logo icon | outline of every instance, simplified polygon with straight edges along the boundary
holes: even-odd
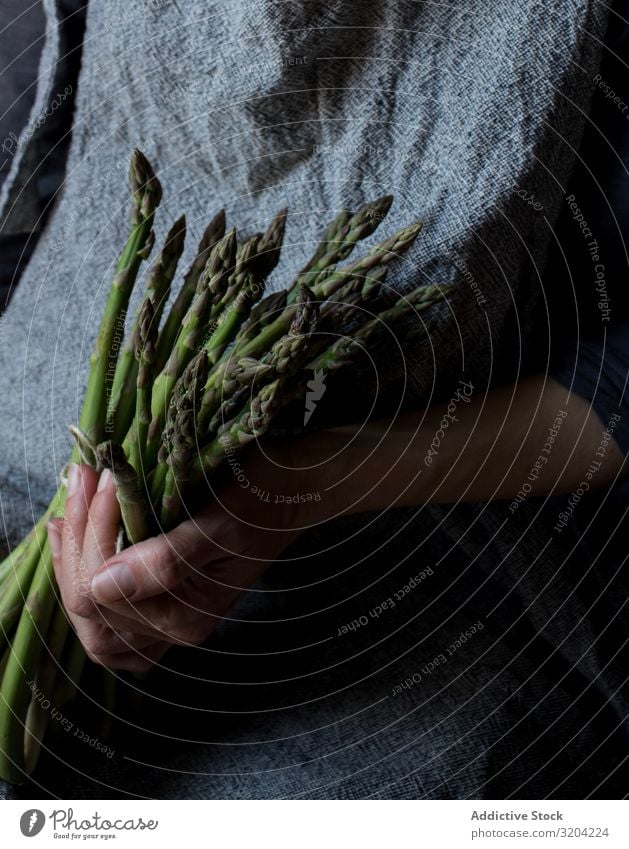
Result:
[[[20,828],[23,835],[27,837],[32,837],[40,833],[44,826],[45,822],[45,816],[44,812],[38,809],[30,809],[23,813],[20,820]]]
[[[318,403],[321,399],[326,390],[325,381],[325,375],[323,370],[314,370],[313,379],[307,382],[307,392],[305,401],[304,422],[305,427],[315,411]]]

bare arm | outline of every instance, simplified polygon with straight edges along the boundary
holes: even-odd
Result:
[[[552,380],[535,378],[476,397],[464,384],[449,403],[360,427],[342,427],[292,440],[279,440],[249,452],[233,467],[226,468],[227,484],[205,509],[170,532],[115,554],[119,512],[110,475],[101,477],[85,466],[71,469],[65,520],[55,520],[48,526],[54,565],[63,600],[83,644],[93,661],[115,668],[143,670],[158,662],[171,643],[202,643],[228,612],[242,591],[251,585],[303,529],[342,514],[429,502],[484,501],[516,497],[526,483],[528,496],[572,491],[590,474],[589,489],[606,486],[622,471],[624,458],[603,424],[585,401]],[[84,591],[86,571],[92,582]]]
[[[576,489],[586,477],[591,490],[607,486],[623,469],[624,456],[609,434],[615,423],[603,423],[585,400],[552,379],[536,376],[510,386],[498,388],[484,395],[475,395],[462,383],[449,402],[431,407],[424,413],[408,412],[391,422],[379,421],[367,424],[358,431],[348,426],[317,435],[308,445],[305,440],[294,456],[306,455],[312,467],[313,480],[324,481],[329,510],[353,512],[385,509],[394,505],[414,505],[427,502],[485,501],[514,498],[525,488],[527,496],[565,493]]]

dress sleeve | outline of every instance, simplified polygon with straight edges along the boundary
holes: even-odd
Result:
[[[572,338],[552,359],[547,373],[571,391],[577,393],[590,403],[625,455],[629,454],[629,395],[627,384],[629,369],[629,322],[621,322],[605,327],[601,334]]]

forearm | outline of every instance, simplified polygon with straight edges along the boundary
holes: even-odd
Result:
[[[352,513],[432,502],[483,501],[514,498],[524,489],[527,496],[566,493],[578,487],[588,473],[590,490],[606,486],[621,472],[624,458],[614,441],[604,436],[607,428],[579,395],[571,394],[552,378],[532,377],[516,385],[498,388],[484,395],[472,395],[469,385],[461,387],[448,403],[432,406],[425,412],[408,412],[393,420],[375,421],[360,428],[344,427],[318,434],[300,446],[301,465],[306,456],[312,478],[323,483],[321,504],[324,514]]]

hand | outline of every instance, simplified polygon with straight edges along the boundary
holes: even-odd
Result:
[[[160,660],[171,644],[199,644],[206,639],[241,595],[300,533],[299,526],[316,520],[317,493],[303,493],[310,500],[295,498],[295,480],[304,480],[304,473],[296,475],[257,449],[225,470],[232,480],[222,490],[218,499],[171,531],[115,553],[120,513],[110,472],[97,473],[86,465],[73,465],[69,471],[65,518],[51,521],[48,528],[56,577],[67,613],[87,653],[92,661],[116,670],[145,671]]]

